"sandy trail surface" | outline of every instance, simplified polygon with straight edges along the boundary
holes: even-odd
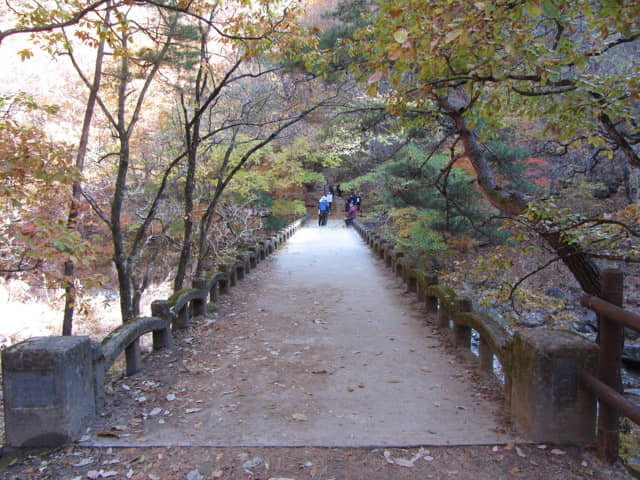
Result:
[[[503,402],[498,391],[476,377],[472,363],[455,354],[416,300],[370,251],[354,230],[346,228],[338,219],[321,228],[311,222],[297,232],[280,250],[265,261],[227,295],[223,295],[215,318],[199,318],[189,330],[178,335],[175,351],[149,356],[142,373],[114,382],[112,392],[107,399],[109,413],[96,425],[84,444],[107,446],[147,445],[222,446],[311,446],[334,447],[503,444],[519,440],[502,421]]]

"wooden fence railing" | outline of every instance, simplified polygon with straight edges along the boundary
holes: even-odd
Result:
[[[623,273],[618,270],[605,270],[603,274],[601,298],[587,295],[582,297],[581,304],[597,313],[599,317],[599,333],[600,355],[599,369],[597,377],[587,372],[580,372],[580,381],[598,396],[600,403],[597,432],[599,458],[613,464],[617,460],[619,449],[619,415],[624,415],[640,426],[640,406],[624,398],[621,392],[621,361],[624,338],[624,327],[640,332],[640,316],[621,308],[623,301]]]
[[[506,406],[510,410],[515,423],[523,427],[531,440],[554,439],[577,439],[588,443],[595,433],[595,395],[600,401],[597,436],[601,459],[611,462],[618,458],[618,412],[622,413],[638,424],[640,417],[640,407],[625,399],[620,393],[620,368],[623,326],[640,331],[640,317],[619,307],[622,303],[622,274],[618,272],[604,271],[603,299],[590,296],[583,297],[581,304],[599,313],[601,320],[599,362],[597,345],[565,331],[549,331],[537,334],[517,332],[514,337],[499,323],[488,315],[472,311],[472,299],[458,296],[454,290],[438,283],[438,276],[411,263],[394,243],[386,240],[356,220],[352,223],[363,239],[394,273],[404,281],[408,292],[415,292],[419,301],[423,301],[427,311],[435,315],[438,328],[450,330],[454,346],[469,349],[472,329],[479,335],[478,370],[483,373],[493,373],[494,357],[500,362],[504,376],[504,394]],[[522,360],[538,365],[540,375],[522,376]],[[558,337],[564,337],[559,348],[551,347],[545,351],[545,345]],[[548,386],[530,386],[531,381],[544,383],[544,377],[558,377],[547,378]],[[552,424],[547,432],[543,426],[545,422],[559,424],[555,431]],[[571,359],[567,351],[582,350]],[[517,405],[512,404],[513,398],[517,396]],[[566,420],[569,415],[575,416],[573,420]],[[514,386],[514,377],[519,382]],[[546,413],[544,404],[549,405]],[[598,376],[593,375],[597,369]]]

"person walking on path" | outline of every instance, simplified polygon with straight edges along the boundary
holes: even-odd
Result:
[[[356,195],[355,200],[355,205],[358,213],[359,212],[361,211],[361,197],[360,195]]]
[[[319,202],[319,209],[318,216],[319,214],[318,225],[321,226],[326,225],[329,212],[330,212],[329,205],[325,196],[322,196]]]
[[[333,201],[334,199],[331,187],[330,190],[328,194],[326,196],[326,200],[328,204],[329,208],[329,212],[331,212],[333,208]]]

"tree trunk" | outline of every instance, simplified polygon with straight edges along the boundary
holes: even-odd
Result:
[[[208,252],[207,247],[208,233],[215,215],[218,201],[218,195],[216,194],[208,207],[207,211],[200,222],[200,232],[198,246],[198,256],[194,276],[196,278],[200,278],[204,272],[205,262],[205,258]]]
[[[185,182],[184,195],[184,228],[183,243],[177,269],[176,276],[174,283],[174,291],[178,291],[182,289],[191,252],[193,225],[193,199],[197,149],[194,151],[191,147],[188,156],[188,162],[187,177]]]
[[[76,167],[80,174],[83,170],[89,139],[89,133],[102,76],[102,66],[104,55],[105,39],[103,35],[97,49],[93,81],[87,102],[76,160]],[[65,287],[65,302],[62,335],[67,336],[72,335],[73,318],[77,294],[75,284],[74,261],[70,259],[64,263]],[[75,182],[72,187],[72,198],[67,223],[67,227],[71,230],[75,230],[79,211],[79,206],[81,199],[81,186],[79,182]],[[105,32],[109,29],[111,7],[106,10],[104,25]]]
[[[520,215],[524,213],[528,205],[522,193],[508,191],[495,182],[490,165],[478,143],[474,132],[469,129],[462,111],[454,106],[445,98],[437,97],[437,101],[442,109],[453,121],[463,143],[464,148],[476,172],[478,183],[485,196],[494,207],[501,211],[510,215]],[[577,244],[571,244],[558,232],[550,232],[540,234],[555,251],[586,293],[597,296],[601,295],[601,271],[597,264]]]
[[[112,202],[111,213],[111,225],[112,239],[114,247],[114,256],[113,258],[118,277],[120,304],[123,323],[125,323],[133,318],[131,294],[132,295],[129,260],[126,252],[122,230],[121,220],[122,204],[123,204],[129,160],[129,139],[125,134],[120,136],[120,154],[118,170]]]

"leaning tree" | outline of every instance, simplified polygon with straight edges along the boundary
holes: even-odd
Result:
[[[600,253],[588,250],[589,235],[625,241],[640,234],[636,207],[630,207],[617,218],[587,218],[579,216],[562,216],[560,209],[546,207],[540,198],[531,198],[516,190],[505,188],[498,179],[499,173],[489,161],[484,142],[512,118],[524,118],[544,124],[544,135],[569,148],[582,149],[590,147],[597,149],[598,155],[639,168],[640,127],[636,121],[639,108],[638,49],[640,45],[640,4],[626,0],[614,2],[524,0],[491,2],[456,0],[438,0],[427,2],[394,0],[375,4],[370,7],[371,25],[358,33],[354,41],[343,46],[365,59],[352,66],[352,71],[366,84],[370,95],[383,100],[391,112],[404,120],[409,129],[427,129],[439,138],[436,144],[461,144],[463,154],[473,166],[479,187],[490,203],[502,213],[527,221],[530,227],[547,242],[570,270],[585,291],[592,294],[600,294],[601,272],[594,259],[598,256],[638,262],[637,250],[624,253],[599,241]]]

